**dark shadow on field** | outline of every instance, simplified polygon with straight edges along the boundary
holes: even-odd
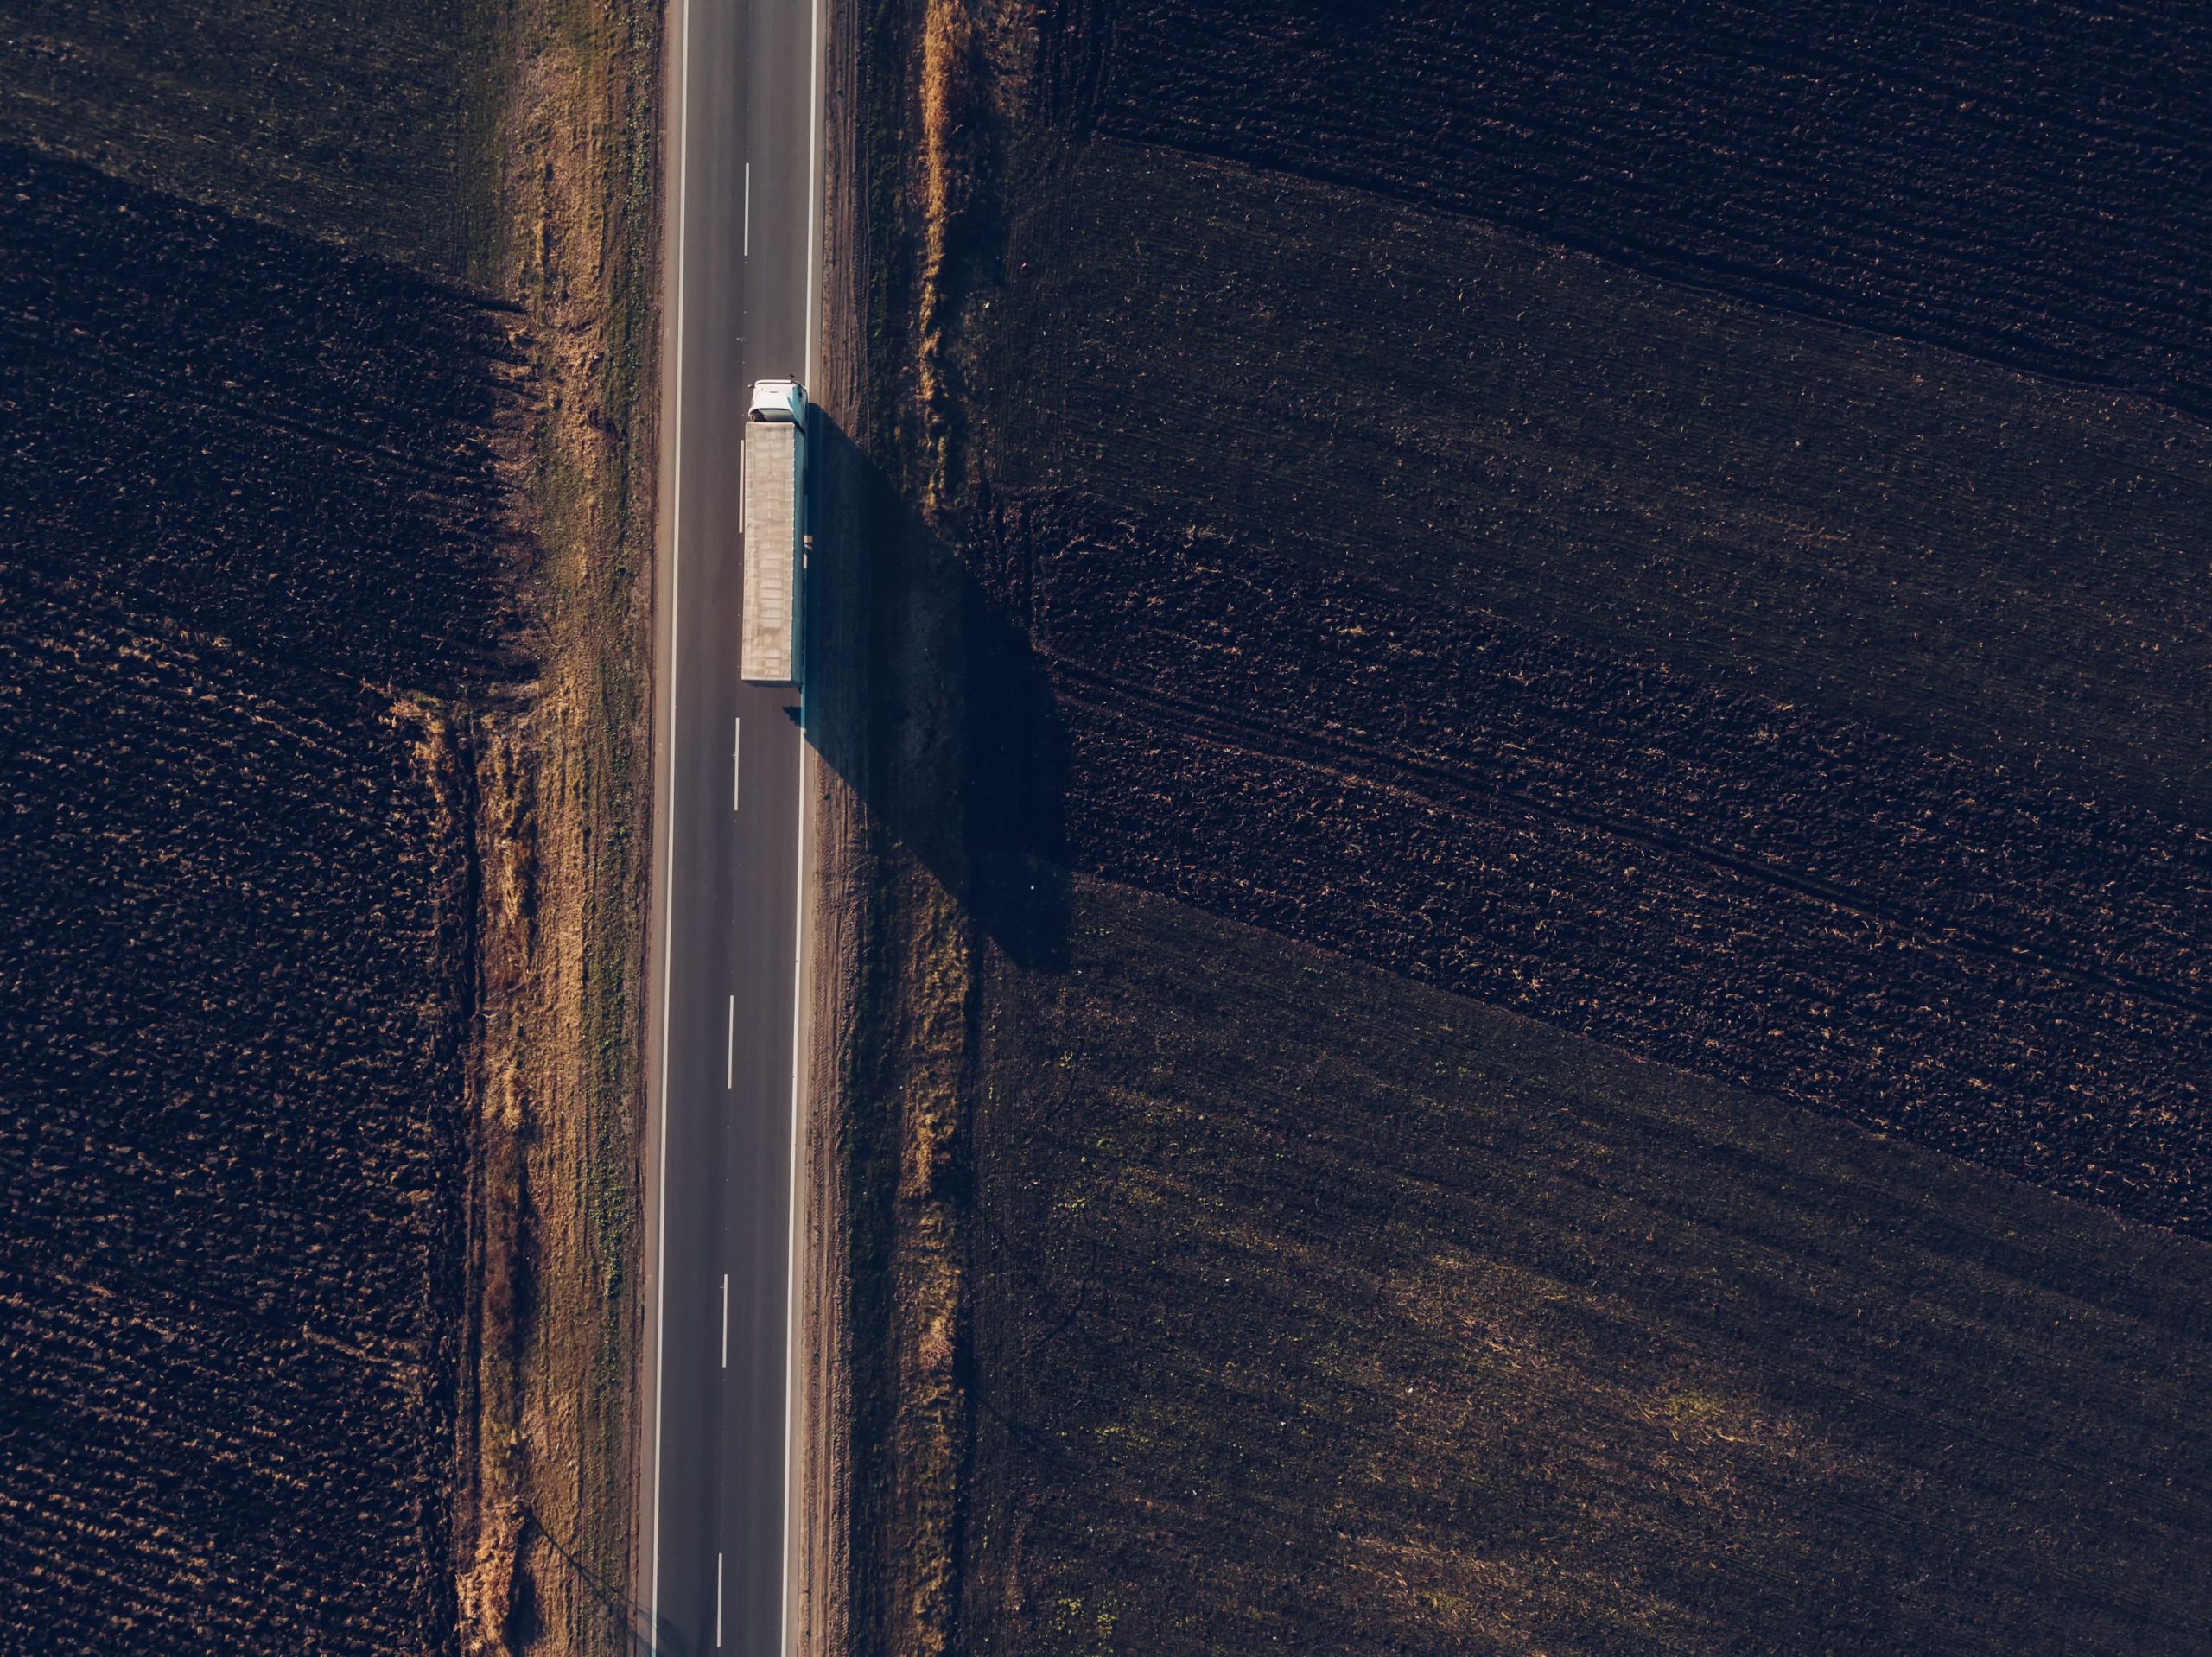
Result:
[[[86,583],[260,656],[358,680],[454,695],[527,678],[534,670],[517,581],[535,556],[511,524],[502,457],[530,367],[513,308],[397,265],[138,188],[88,168],[0,144],[0,316],[11,347],[0,360],[0,443],[12,480],[0,498],[0,556],[51,581]]]
[[[1403,601],[1281,529],[1227,536],[1065,490],[1009,491],[977,511],[969,538],[973,578],[1021,638],[1020,671],[1051,682],[1015,702],[1052,740],[1050,855],[1070,868],[1326,949],[1662,1063],[1847,1116],[2151,1222],[2203,1234],[2206,1150],[2192,1066],[2212,1005],[2193,916],[2206,867],[2202,839],[2186,822],[2075,798],[2032,777],[1521,625],[1478,609]]]
[[[997,536],[988,492],[973,513],[978,529],[964,555],[926,520],[906,494],[843,429],[816,409],[812,550],[808,574],[806,736],[860,799],[875,824],[920,861],[1012,961],[1028,969],[1058,970],[1066,954],[1066,736],[1044,663],[1032,644],[1029,567]]]
[[[854,902],[855,993],[863,1006],[848,1058],[858,1102],[839,1146],[848,1212],[845,1317],[853,1344],[849,1425],[854,1469],[847,1591],[853,1628],[880,1628],[893,1611],[902,1519],[898,1486],[899,1283],[906,1153],[900,1077],[906,948],[931,949],[927,918],[901,910],[929,900],[919,867],[957,905],[955,924],[978,941],[977,961],[1013,961],[1050,978],[1066,969],[1071,885],[1065,867],[1066,742],[1057,706],[1026,626],[1030,595],[1020,574],[988,554],[963,556],[852,435],[817,409],[813,433],[812,555],[806,604],[805,737],[852,794],[853,832],[823,875]],[[963,1156],[944,1171],[944,1194],[967,1206],[973,1178]],[[957,1359],[963,1388],[975,1392],[965,1344]]]

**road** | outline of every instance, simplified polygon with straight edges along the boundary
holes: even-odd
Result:
[[[645,1323],[639,1457],[639,1597],[655,1654],[782,1652],[786,1620],[787,1453],[795,1402],[788,1382],[797,1014],[803,843],[799,693],[739,681],[738,449],[747,390],[759,377],[810,378],[819,120],[818,0],[671,0],[668,18],[662,529],[657,586],[656,831],[648,1076]]]

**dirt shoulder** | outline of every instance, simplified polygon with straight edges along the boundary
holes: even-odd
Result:
[[[646,643],[653,499],[658,208],[652,186],[659,8],[647,0],[528,1],[515,14],[505,153],[507,235],[502,287],[523,303],[534,372],[529,424],[515,456],[518,500],[542,556],[536,585],[542,676],[528,702],[486,714],[476,734],[483,909],[471,1270],[475,1336],[455,1535],[464,1645],[471,1650],[562,1653],[622,1649],[629,1638],[631,1374],[639,1317],[633,1267],[639,1198],[640,1044],[650,746]]]
[[[864,662],[865,614],[856,582],[833,579],[829,568],[816,572],[807,611],[809,657],[841,665],[809,686],[806,839],[812,882],[803,955],[810,968],[800,1023],[803,1118],[798,1125],[798,1236],[794,1443],[792,1631],[802,1653],[843,1652],[851,1647],[849,1580],[852,1488],[851,1290],[849,1083],[860,992],[856,975],[868,912],[868,854],[852,761],[864,731],[864,683],[845,665]],[[868,335],[865,194],[857,162],[861,6],[835,0],[828,6],[823,92],[823,250],[814,398],[830,426],[849,434],[862,422]],[[860,545],[865,499],[850,466],[833,463],[817,473],[817,548]],[[847,448],[835,444],[829,458],[842,461]]]
[[[884,102],[876,8],[833,0],[825,12],[823,205],[818,354],[812,391],[826,430],[817,473],[815,556],[808,597],[809,659],[834,666],[809,682],[807,840],[813,880],[807,925],[808,991],[802,1025],[804,1114],[800,1128],[798,1389],[792,1625],[802,1652],[851,1650],[863,1628],[874,1480],[864,1451],[886,1393],[874,1330],[882,1307],[864,1292],[880,1285],[881,1241],[868,1184],[880,1152],[874,1082],[882,985],[874,966],[889,923],[884,835],[872,803],[875,739],[870,714],[885,602],[880,581],[892,498],[878,466],[888,434],[879,238],[890,230],[889,203],[872,172]]]
[[[988,111],[976,100],[985,65],[1007,56],[1017,30],[953,0],[842,7],[830,58],[830,238],[825,265],[828,517],[812,575],[813,649],[839,662],[832,683],[810,694],[810,730],[823,765],[818,819],[820,993],[810,1184],[815,1200],[810,1395],[822,1403],[807,1492],[806,1648],[939,1653],[963,1644],[961,1549],[970,1442],[969,1260],[974,1216],[967,1192],[983,940],[970,844],[990,819],[975,786],[994,752],[988,721],[976,718],[998,632],[976,583],[952,550],[969,484],[948,420],[966,371],[956,327],[974,263]]]

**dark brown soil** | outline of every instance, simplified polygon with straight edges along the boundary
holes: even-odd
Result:
[[[1294,528],[1305,556],[1447,610],[1468,603],[1592,646],[1873,721],[1920,742],[2069,775],[2093,798],[2116,791],[2212,818],[2212,707],[2192,687],[2212,679],[2212,605],[2197,575],[2198,525],[2212,514],[2212,429],[2150,403],[2043,381],[1957,354],[1700,295],[1516,232],[1227,163],[1102,142],[1064,160],[1023,196],[1007,240],[1008,281],[978,327],[990,386],[979,464],[1001,485],[1064,484],[1115,504],[1248,539]]]
[[[1110,0],[1096,20],[1072,5],[1059,86],[1063,114],[1117,136],[1229,156],[1516,225],[1672,278],[1870,329],[1941,342],[2041,372],[2144,391],[2203,414],[2212,408],[2212,131],[2193,86],[2212,50],[2212,25],[2186,0],[2128,7],[2083,7],[2053,0],[1987,11],[1878,3],[1745,5],[1732,0],[1622,0],[1565,8],[1471,8],[1440,0],[1277,0],[1227,8],[1178,0]]]
[[[1834,1110],[2152,1222],[2212,1235],[2212,1154],[2205,1120],[2212,1002],[2199,907],[2212,882],[2212,836],[2151,813],[2103,804],[1808,709],[1699,683],[1652,664],[1597,654],[1473,610],[1397,603],[1279,531],[1270,543],[1212,537],[1047,496],[1004,503],[990,553],[1052,683],[1048,763],[1064,770],[1065,858],[1076,867],[1330,948],[1689,1070]]]
[[[183,10],[141,0],[0,0],[0,140],[83,162],[130,182],[375,252],[447,277],[496,280],[502,54],[517,13],[505,0],[380,0],[379,4],[303,7],[289,0],[216,0]]]
[[[914,653],[876,650],[878,747],[926,756],[899,788],[861,774],[874,833],[967,922],[878,898],[874,1072],[856,1064],[857,1233],[882,1241],[880,1285],[855,1296],[860,1374],[897,1396],[855,1420],[855,1480],[890,1516],[857,1538],[856,1602],[899,1650],[2186,1652],[2206,1644],[2212,1472],[2196,1393],[2208,1279],[2208,626],[2201,528],[2212,509],[2202,201],[2172,198],[2212,157],[2183,93],[2202,29],[2176,9],[1971,18],[1897,10],[1224,8],[1094,0],[1029,11],[930,0],[892,85],[963,115],[920,163],[878,154],[878,287],[883,319],[879,384],[913,394],[887,475],[912,480],[921,520],[870,543]]]
[[[20,1649],[427,1651],[454,1637],[449,1536],[467,1180],[462,1069],[474,979],[467,767],[448,699],[528,670],[512,633],[513,555],[493,532],[501,494],[493,454],[507,350],[503,322],[474,301],[403,271],[9,150],[0,195],[0,443],[12,482],[0,507],[0,737],[12,781],[0,856],[0,983],[10,1038],[0,1051],[1,1140],[0,1413],[0,1644]]]
[[[502,647],[520,613],[512,580],[521,553],[506,544],[491,428],[518,355],[507,335],[519,322],[398,267],[277,233],[20,152],[2,152],[9,257],[0,270],[0,312],[15,347],[11,454],[39,486],[12,491],[0,506],[10,556],[45,575],[102,586],[260,653],[356,678],[438,692],[513,676],[524,665]]]
[[[1124,888],[1077,881],[1065,974],[994,970],[979,1120],[975,1372],[978,1482],[969,1523],[967,1639],[988,1652],[1920,1652],[2186,1654],[2212,1640],[2212,1594],[2199,1565],[2212,1533],[2212,1444],[2201,1405],[2212,1251],[1834,1121],[1630,1061],[1529,1022]]]

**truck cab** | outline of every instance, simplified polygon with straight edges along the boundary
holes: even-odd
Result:
[[[794,379],[762,379],[754,383],[747,418],[751,421],[788,422],[803,427],[806,417],[807,395],[804,386]]]

